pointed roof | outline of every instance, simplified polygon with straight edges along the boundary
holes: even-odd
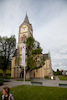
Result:
[[[21,28],[23,24],[26,24],[32,28],[32,23],[31,25],[30,23],[27,15],[27,12],[25,18],[23,22],[20,26]],[[33,30],[34,29],[32,29],[32,30]]]
[[[27,12],[24,20],[24,23],[26,23],[30,24],[29,21],[27,14]]]

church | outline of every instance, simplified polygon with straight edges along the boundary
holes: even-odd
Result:
[[[25,18],[23,22],[19,27],[18,42],[16,53],[15,57],[12,58],[11,73],[11,77],[14,78],[23,78],[24,76],[24,72],[23,68],[18,65],[17,67],[16,62],[16,58],[19,57],[20,58],[20,62],[19,62],[21,66],[22,56],[22,42],[26,41],[27,38],[31,36],[32,38],[33,36],[33,31],[32,24],[30,24],[27,14],[26,14]],[[30,74],[27,72],[25,72],[25,77],[26,79],[33,78],[42,78],[49,77],[53,76],[52,66],[51,61],[51,57],[49,52],[46,54],[42,54],[45,58],[45,60],[46,58],[45,63],[41,68],[32,70],[30,73]]]

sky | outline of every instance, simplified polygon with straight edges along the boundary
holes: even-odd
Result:
[[[11,35],[15,35],[16,37],[17,42],[15,43],[18,43],[18,39],[19,27],[23,22],[26,15],[26,11],[29,19],[29,22],[32,24],[33,28],[33,35],[36,41],[37,40],[39,42],[44,54],[50,52],[52,64],[52,69],[56,71],[57,69],[62,70],[67,70],[67,0],[0,0],[0,36],[6,36],[10,37]]]

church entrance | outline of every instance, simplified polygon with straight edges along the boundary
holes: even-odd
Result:
[[[24,76],[24,70],[22,70],[20,74],[20,76],[23,80]]]

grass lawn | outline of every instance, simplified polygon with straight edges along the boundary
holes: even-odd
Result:
[[[6,77],[4,77],[8,79],[11,78],[11,71],[10,70],[6,70]],[[3,72],[0,68],[0,78],[3,78],[2,73],[3,75]]]
[[[14,96],[15,100],[67,100],[67,88],[61,88],[55,87],[51,87],[37,86],[32,86],[25,85],[21,86],[18,86],[10,89],[12,90],[10,91]],[[2,94],[0,91],[0,99]]]
[[[19,79],[16,81],[25,81],[23,80],[25,79]],[[26,81],[31,81],[31,79],[29,80],[25,80]]]
[[[67,80],[67,76],[59,75],[58,76],[60,80]]]
[[[11,71],[10,70],[6,70],[6,74],[11,74]],[[0,68],[0,74],[4,73],[3,72]]]

